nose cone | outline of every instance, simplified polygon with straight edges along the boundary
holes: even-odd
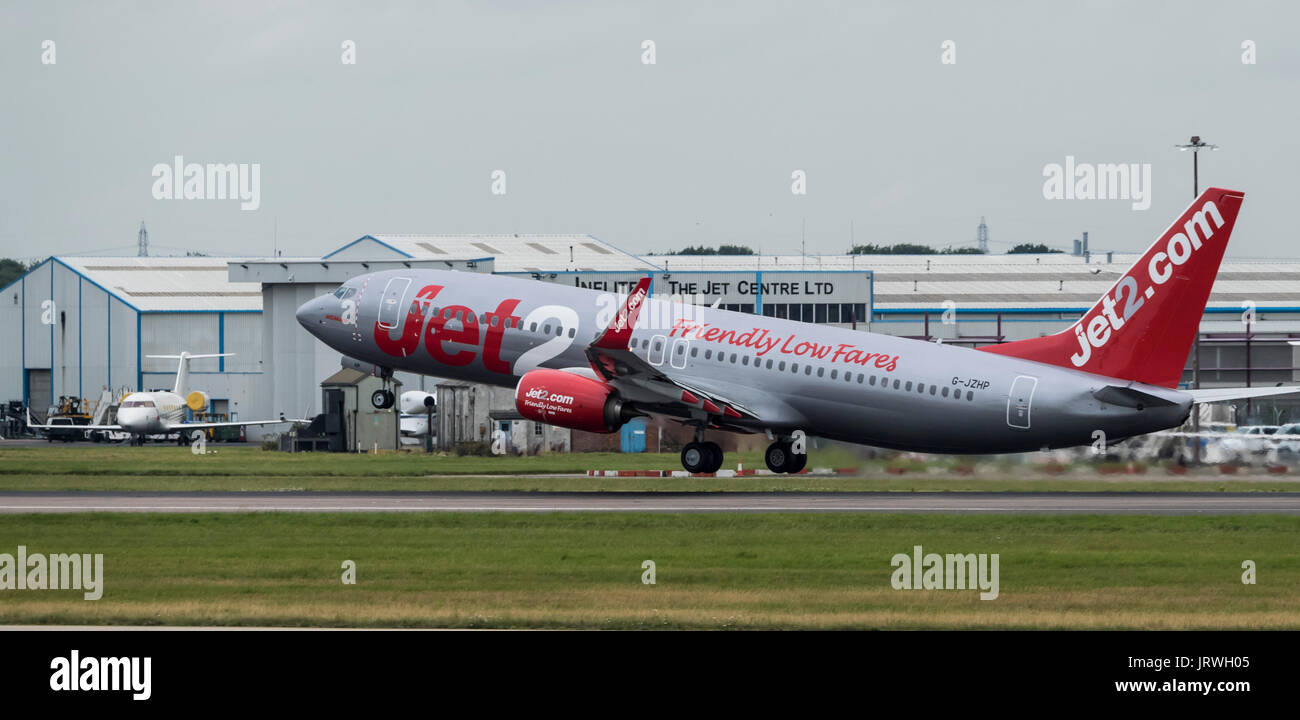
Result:
[[[324,319],[324,311],[321,302],[321,298],[317,297],[310,300],[300,306],[297,310],[295,315],[297,320],[303,327],[314,335],[319,334],[319,329]]]
[[[137,407],[123,407],[118,410],[117,421],[120,426],[131,432],[148,432],[156,430],[157,420],[157,411],[152,409]]]

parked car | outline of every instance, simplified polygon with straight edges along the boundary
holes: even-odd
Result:
[[[1273,441],[1276,445],[1279,454],[1286,454],[1292,456],[1300,456],[1300,423],[1288,423],[1279,427],[1272,435],[1281,439]]]
[[[1222,449],[1226,452],[1235,454],[1239,456],[1245,456],[1265,453],[1270,449],[1271,443],[1267,438],[1278,430],[1279,426],[1241,426],[1237,428],[1232,437],[1223,438],[1220,443]]]

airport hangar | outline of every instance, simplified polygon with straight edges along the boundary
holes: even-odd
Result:
[[[0,399],[24,402],[38,418],[62,395],[96,400],[106,388],[115,393],[172,386],[176,361],[147,358],[153,354],[234,352],[233,357],[192,361],[191,384],[213,398],[210,410],[233,418],[310,417],[322,410],[320,382],[338,371],[340,356],[300,329],[293,314],[302,301],[334,290],[343,280],[362,273],[393,268],[434,268],[500,274],[613,291],[651,274],[654,294],[740,311],[971,346],[1050,334],[1069,326],[1138,258],[1134,255],[873,255],[637,256],[588,235],[366,235],[319,257],[271,258],[58,256],[49,258],[0,291],[0,333],[9,340],[0,350]],[[1300,261],[1227,261],[1221,267],[1183,382],[1193,384],[1198,355],[1201,386],[1271,385],[1300,379]],[[1249,420],[1270,423],[1300,417],[1294,400],[1253,404],[1274,414]],[[435,390],[439,379],[398,373],[404,389]],[[485,399],[497,410],[478,409],[479,416],[508,417],[509,392]],[[250,439],[278,429],[249,428]],[[482,421],[460,423],[482,433]],[[601,446],[574,440],[574,448]]]

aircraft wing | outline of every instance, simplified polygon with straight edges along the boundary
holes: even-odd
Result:
[[[1274,387],[1222,388],[1191,389],[1185,391],[1193,396],[1193,401],[1197,403],[1203,403],[1296,393],[1300,393],[1300,386],[1276,386]]]
[[[286,423],[310,423],[310,420],[281,418],[272,420],[237,421],[221,422],[193,422],[168,425],[168,430],[187,430],[229,427],[239,427]]]
[[[647,300],[650,278],[646,277],[640,281],[607,329],[586,348],[586,356],[596,377],[617,388],[624,397],[651,410],[660,409],[670,414],[707,417],[711,425],[741,432],[749,432],[753,430],[732,425],[731,421],[745,419],[760,419],[775,425],[798,423],[801,419],[774,408],[758,409],[734,390],[722,390],[706,387],[675,375],[670,368],[656,367],[634,353],[628,346],[638,313]]]

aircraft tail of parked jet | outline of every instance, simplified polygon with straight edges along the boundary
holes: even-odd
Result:
[[[1052,335],[979,348],[987,352],[1021,358],[1106,376],[1172,388],[1178,385],[1243,199],[1241,192],[1211,188],[1202,193],[1095,305],[1068,329]]]
[[[178,359],[179,363],[175,383],[172,392],[177,395],[185,397],[188,384],[189,361],[195,359],[227,357],[233,356],[235,353],[192,354],[183,351],[178,355],[147,355],[148,358],[165,359]]]

